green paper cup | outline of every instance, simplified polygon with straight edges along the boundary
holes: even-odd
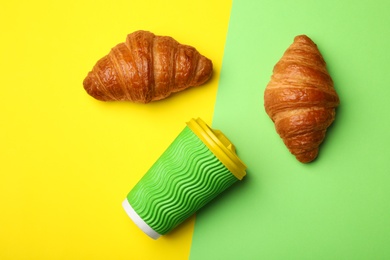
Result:
[[[246,176],[246,166],[237,156],[233,145],[220,131],[209,128],[200,118],[190,120],[187,125],[167,149],[129,193],[122,204],[126,212],[136,225],[154,240],[169,232],[234,183]]]

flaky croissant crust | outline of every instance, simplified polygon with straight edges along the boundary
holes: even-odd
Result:
[[[125,42],[119,44],[111,49],[110,53],[99,60],[93,68],[88,74],[83,83],[84,87],[88,94],[99,100],[106,101],[129,101],[143,103],[163,99],[175,92],[181,91],[189,87],[198,86],[203,84],[211,78],[213,67],[211,60],[203,56],[193,47],[181,44],[169,36],[157,36],[150,32],[146,31],[137,31],[128,35]]]
[[[340,103],[339,98],[335,90],[333,81],[326,68],[326,64],[316,45],[310,38],[305,35],[300,35],[295,38],[293,43],[286,51],[274,68],[273,73],[264,93],[264,104],[266,112],[275,124],[276,131],[280,136],[291,153],[294,154],[299,161],[305,163],[313,160],[318,156],[319,145],[323,142],[327,129],[335,119],[335,109]]]

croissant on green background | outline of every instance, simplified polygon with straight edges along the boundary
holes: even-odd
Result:
[[[335,119],[335,109],[340,103],[338,95],[335,90],[333,81],[327,70],[325,62],[317,46],[310,38],[305,35],[299,35],[285,52],[283,56],[275,66],[270,81],[267,86],[264,93],[264,104],[266,112],[275,124],[276,130],[289,150],[300,162],[305,163],[312,161],[317,157],[320,145],[324,140],[327,129]]]
[[[181,91],[190,87],[198,86],[203,84],[210,79],[213,69],[212,61],[199,53],[194,47],[182,44],[168,36],[157,36],[150,32],[146,31],[137,31],[128,35],[125,42],[119,44],[112,48],[109,54],[100,59],[86,77],[83,82],[84,87],[88,94],[97,99],[103,101],[128,101],[140,103],[146,103],[166,98],[173,93]]]

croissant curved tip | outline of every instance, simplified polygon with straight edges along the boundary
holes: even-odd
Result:
[[[319,149],[318,148],[313,150],[303,153],[295,155],[296,158],[299,162],[303,163],[307,163],[311,162],[317,158]]]
[[[293,44],[298,44],[296,43],[300,44],[298,43],[304,44],[315,47],[316,49],[317,47],[317,45],[311,38],[304,34],[300,35],[299,35],[294,38],[294,40]]]
[[[304,41],[313,42],[311,38],[304,34],[299,35],[295,36],[294,41],[302,41],[300,42]]]
[[[213,72],[213,64],[211,60],[203,56],[200,57],[198,67],[199,68],[194,79],[194,86],[198,86],[202,85],[208,81],[212,76]]]
[[[105,94],[100,91],[98,87],[96,87],[97,85],[95,81],[94,83],[95,77],[95,76],[92,71],[90,71],[83,81],[83,85],[84,89],[87,93],[87,94],[91,96],[97,100],[102,101],[107,101],[109,100]]]

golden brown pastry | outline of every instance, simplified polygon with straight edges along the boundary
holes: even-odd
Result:
[[[199,86],[206,82],[211,77],[213,68],[212,61],[203,56],[193,47],[181,44],[172,38],[167,36],[157,36],[150,32],[144,31],[137,31],[128,35],[126,41],[112,48],[108,55],[99,60],[93,68],[88,74],[83,83],[85,90],[93,97],[99,100],[106,101],[129,101],[143,103],[163,99],[174,93],[185,89],[192,86]]]
[[[305,35],[296,36],[293,43],[286,51],[274,68],[273,73],[264,93],[264,104],[266,112],[273,121],[277,132],[283,140],[288,149],[300,162],[305,163],[309,162],[315,159],[318,154],[319,146],[324,140],[327,129],[335,119],[335,109],[339,104],[339,98],[334,88],[333,82],[326,68],[326,64],[316,45],[310,38]]]

